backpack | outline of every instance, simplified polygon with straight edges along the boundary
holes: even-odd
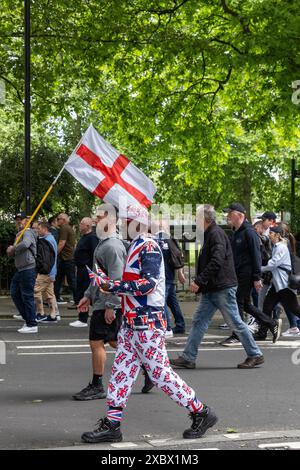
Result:
[[[299,290],[300,288],[300,258],[291,251],[290,246],[289,249],[291,261],[291,264],[292,270],[288,270],[287,268],[280,266],[278,266],[278,269],[280,269],[288,273],[289,277],[288,282],[288,287],[293,290]]]
[[[51,244],[46,240],[42,238],[38,238],[37,243],[36,267],[37,273],[40,274],[44,274],[49,275],[53,266],[55,262],[55,252]]]
[[[289,287],[294,290],[299,290],[300,288],[300,258],[294,254],[290,252],[291,258],[292,271],[289,275]]]
[[[170,239],[166,239],[169,249],[169,259],[170,267],[173,269],[179,269],[184,267],[184,256],[177,240],[173,238],[168,238]]]

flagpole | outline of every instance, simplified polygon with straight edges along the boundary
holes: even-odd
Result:
[[[42,198],[40,202],[27,222],[24,228],[20,234],[17,238],[14,244],[15,245],[17,245],[22,237],[24,233],[30,225],[32,221],[47,198],[49,194],[50,194],[61,175],[65,168],[67,162],[66,162],[50,186],[47,191]],[[80,144],[81,144],[82,140],[90,128],[94,128],[93,127],[91,123],[89,127],[86,131],[75,148],[73,152],[76,152],[77,148],[79,148]]]
[[[14,244],[16,246],[20,241],[24,233],[30,225],[32,221],[33,220],[43,204],[53,189],[65,168],[65,164],[50,186],[42,198],[40,202],[27,222],[24,228],[21,232],[19,236],[17,238]]]
[[[50,186],[47,191],[42,198],[40,202],[27,222],[24,228],[20,234],[17,238],[14,244],[15,245],[17,245],[22,237],[24,233],[30,225],[32,221],[45,201],[60,177],[65,168],[66,162]],[[76,150],[80,145],[81,142],[85,135],[88,131],[90,127],[93,127],[91,123],[89,127],[75,148],[76,149],[72,152],[76,152]]]

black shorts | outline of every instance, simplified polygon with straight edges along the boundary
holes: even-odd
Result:
[[[104,341],[104,343],[113,341],[117,341],[117,336],[122,323],[122,312],[120,308],[116,312],[116,317],[114,321],[110,325],[105,322],[104,314],[106,310],[97,310],[93,312],[91,318],[90,322],[89,339],[91,341]]]

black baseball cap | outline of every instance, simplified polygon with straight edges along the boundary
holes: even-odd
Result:
[[[24,211],[20,211],[22,212],[17,213],[14,218],[14,220],[19,219],[17,218],[21,219],[25,219],[27,216],[26,217],[26,212]]]
[[[223,211],[223,212],[227,213],[232,211],[236,211],[242,213],[242,214],[246,214],[246,210],[241,204],[237,203],[231,203],[228,208],[224,208]]]
[[[283,231],[282,227],[278,226],[272,226],[274,227],[270,227],[269,231],[270,229],[270,233],[271,232],[282,234],[283,232]]]
[[[277,217],[275,213],[271,211],[267,211],[265,212],[259,217],[257,218],[261,219],[266,220],[266,219],[273,220],[275,221]]]

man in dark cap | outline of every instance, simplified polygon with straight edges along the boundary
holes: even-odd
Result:
[[[264,228],[263,236],[264,236],[268,237],[269,235],[270,227],[274,226],[276,222],[276,219],[277,217],[275,213],[271,211],[266,211],[259,217],[257,218],[262,219],[263,230]]]
[[[258,291],[262,288],[261,277],[261,269],[262,263],[259,239],[253,227],[246,218],[246,210],[240,203],[234,203],[224,210],[228,215],[228,223],[233,227],[234,231],[231,241],[234,258],[235,268],[238,280],[237,299],[238,306],[241,317],[244,319],[244,312],[248,313],[261,322],[266,328],[270,329],[273,337],[273,342],[277,341],[281,332],[281,321],[272,319],[266,315],[252,304],[250,299],[253,287]],[[238,337],[234,334],[220,344],[227,346],[239,343]]]

